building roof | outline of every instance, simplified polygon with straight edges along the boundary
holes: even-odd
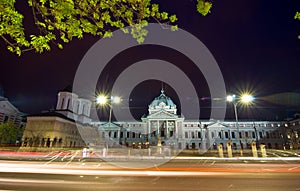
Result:
[[[3,97],[0,96],[0,111],[1,111],[8,114],[9,113],[13,113],[17,114],[21,116],[26,115],[25,113],[19,111],[18,108],[15,107],[7,98]]]
[[[75,122],[75,120],[71,119],[64,115],[60,113],[53,111],[47,111],[49,112],[44,112],[37,114],[28,115],[27,117],[48,117],[46,116],[51,117],[59,117],[63,119],[65,119],[72,122]]]
[[[171,97],[169,97],[164,94],[164,90],[162,88],[160,96],[156,97],[149,106],[155,108],[155,106],[159,106],[159,104],[163,103],[167,106],[173,107],[177,107],[176,106],[172,100],[169,98]]]

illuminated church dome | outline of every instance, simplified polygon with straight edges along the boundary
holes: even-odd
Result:
[[[154,113],[160,110],[165,110],[171,113],[176,114],[177,111],[176,106],[172,100],[167,96],[164,94],[164,90],[162,88],[160,96],[156,97],[149,106],[149,110],[148,108],[149,114],[150,114]]]

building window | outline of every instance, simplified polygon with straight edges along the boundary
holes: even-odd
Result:
[[[173,137],[174,134],[173,131],[170,131],[170,137]]]
[[[86,111],[85,107],[85,104],[83,104],[82,110],[82,114],[85,115],[85,109]]]
[[[130,132],[127,132],[127,138],[130,138]]]
[[[234,140],[235,136],[235,132],[231,132],[231,136]]]
[[[120,132],[120,138],[123,138],[123,132]]]
[[[266,132],[266,138],[270,138],[270,136],[269,132]]]
[[[188,132],[185,132],[185,138],[188,138]]]
[[[255,132],[252,132],[252,137],[255,138],[256,138]]]
[[[203,138],[201,136],[201,132],[198,132],[198,138]]]
[[[66,107],[67,110],[70,109],[70,99],[68,99],[67,104],[67,109]]]
[[[222,132],[219,132],[218,134],[219,138],[222,138]]]
[[[225,138],[228,139],[229,137],[228,132],[225,132]]]
[[[64,106],[64,99],[63,97],[61,104],[61,109],[65,109],[63,108]]]
[[[191,132],[193,140],[195,137],[195,136],[194,132]]]
[[[249,138],[249,134],[246,130],[245,134],[245,138]]]
[[[259,132],[259,138],[263,138],[263,136],[262,132]]]
[[[9,117],[5,115],[4,119],[4,123],[8,121]]]

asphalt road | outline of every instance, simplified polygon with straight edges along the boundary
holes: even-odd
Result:
[[[119,162],[115,160],[113,164],[102,161],[97,161],[89,162],[84,160],[68,162],[35,161],[18,161],[0,160],[0,190],[37,191],[73,191],[116,190],[120,191],[125,190],[165,190],[169,191],[178,190],[201,190],[205,191],[220,190],[237,191],[270,190],[295,191],[300,190],[300,165],[298,161],[242,161],[230,162],[207,160],[173,160],[159,166],[154,166],[150,168],[123,168],[116,166]],[[148,162],[150,161],[122,161],[120,166],[122,166],[126,163]]]
[[[236,190],[252,191],[256,190],[285,191],[300,190],[299,174],[295,174],[257,173],[226,173],[204,174],[200,176],[136,176],[80,176],[60,175],[20,174],[13,173],[9,174],[5,173],[1,175],[0,184],[1,190],[5,190],[40,191],[55,191],[88,190],[92,191],[101,190],[131,190],[135,191],[146,190],[166,190],[170,191],[177,190],[201,190],[205,191],[212,190],[227,190],[231,191]]]

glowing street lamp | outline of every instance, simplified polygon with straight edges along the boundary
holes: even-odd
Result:
[[[107,96],[103,95],[99,95],[98,97],[97,95],[96,102],[97,104],[102,105],[103,105],[107,104],[108,100]]]
[[[112,104],[117,104],[121,103],[122,99],[120,97],[116,96],[111,96],[110,99],[105,95],[101,94],[96,97],[96,103],[102,106],[107,105],[110,107],[109,113],[108,130],[108,138],[109,136],[107,143],[107,150],[108,152],[108,148],[110,136],[110,128],[112,113]]]
[[[241,97],[241,102],[245,104],[248,104],[254,101],[254,97],[252,95],[248,94],[243,94]]]
[[[241,150],[240,151],[241,157],[242,155],[243,150],[242,152],[242,150],[240,138],[240,133],[239,131],[238,118],[237,105],[238,103],[243,104],[247,104],[245,105],[252,103],[254,101],[254,97],[252,95],[248,94],[242,94],[239,99],[236,99],[236,95],[228,95],[226,99],[228,102],[232,102],[233,103],[235,116],[236,122],[236,127],[238,134],[238,143],[241,145],[239,145]]]

